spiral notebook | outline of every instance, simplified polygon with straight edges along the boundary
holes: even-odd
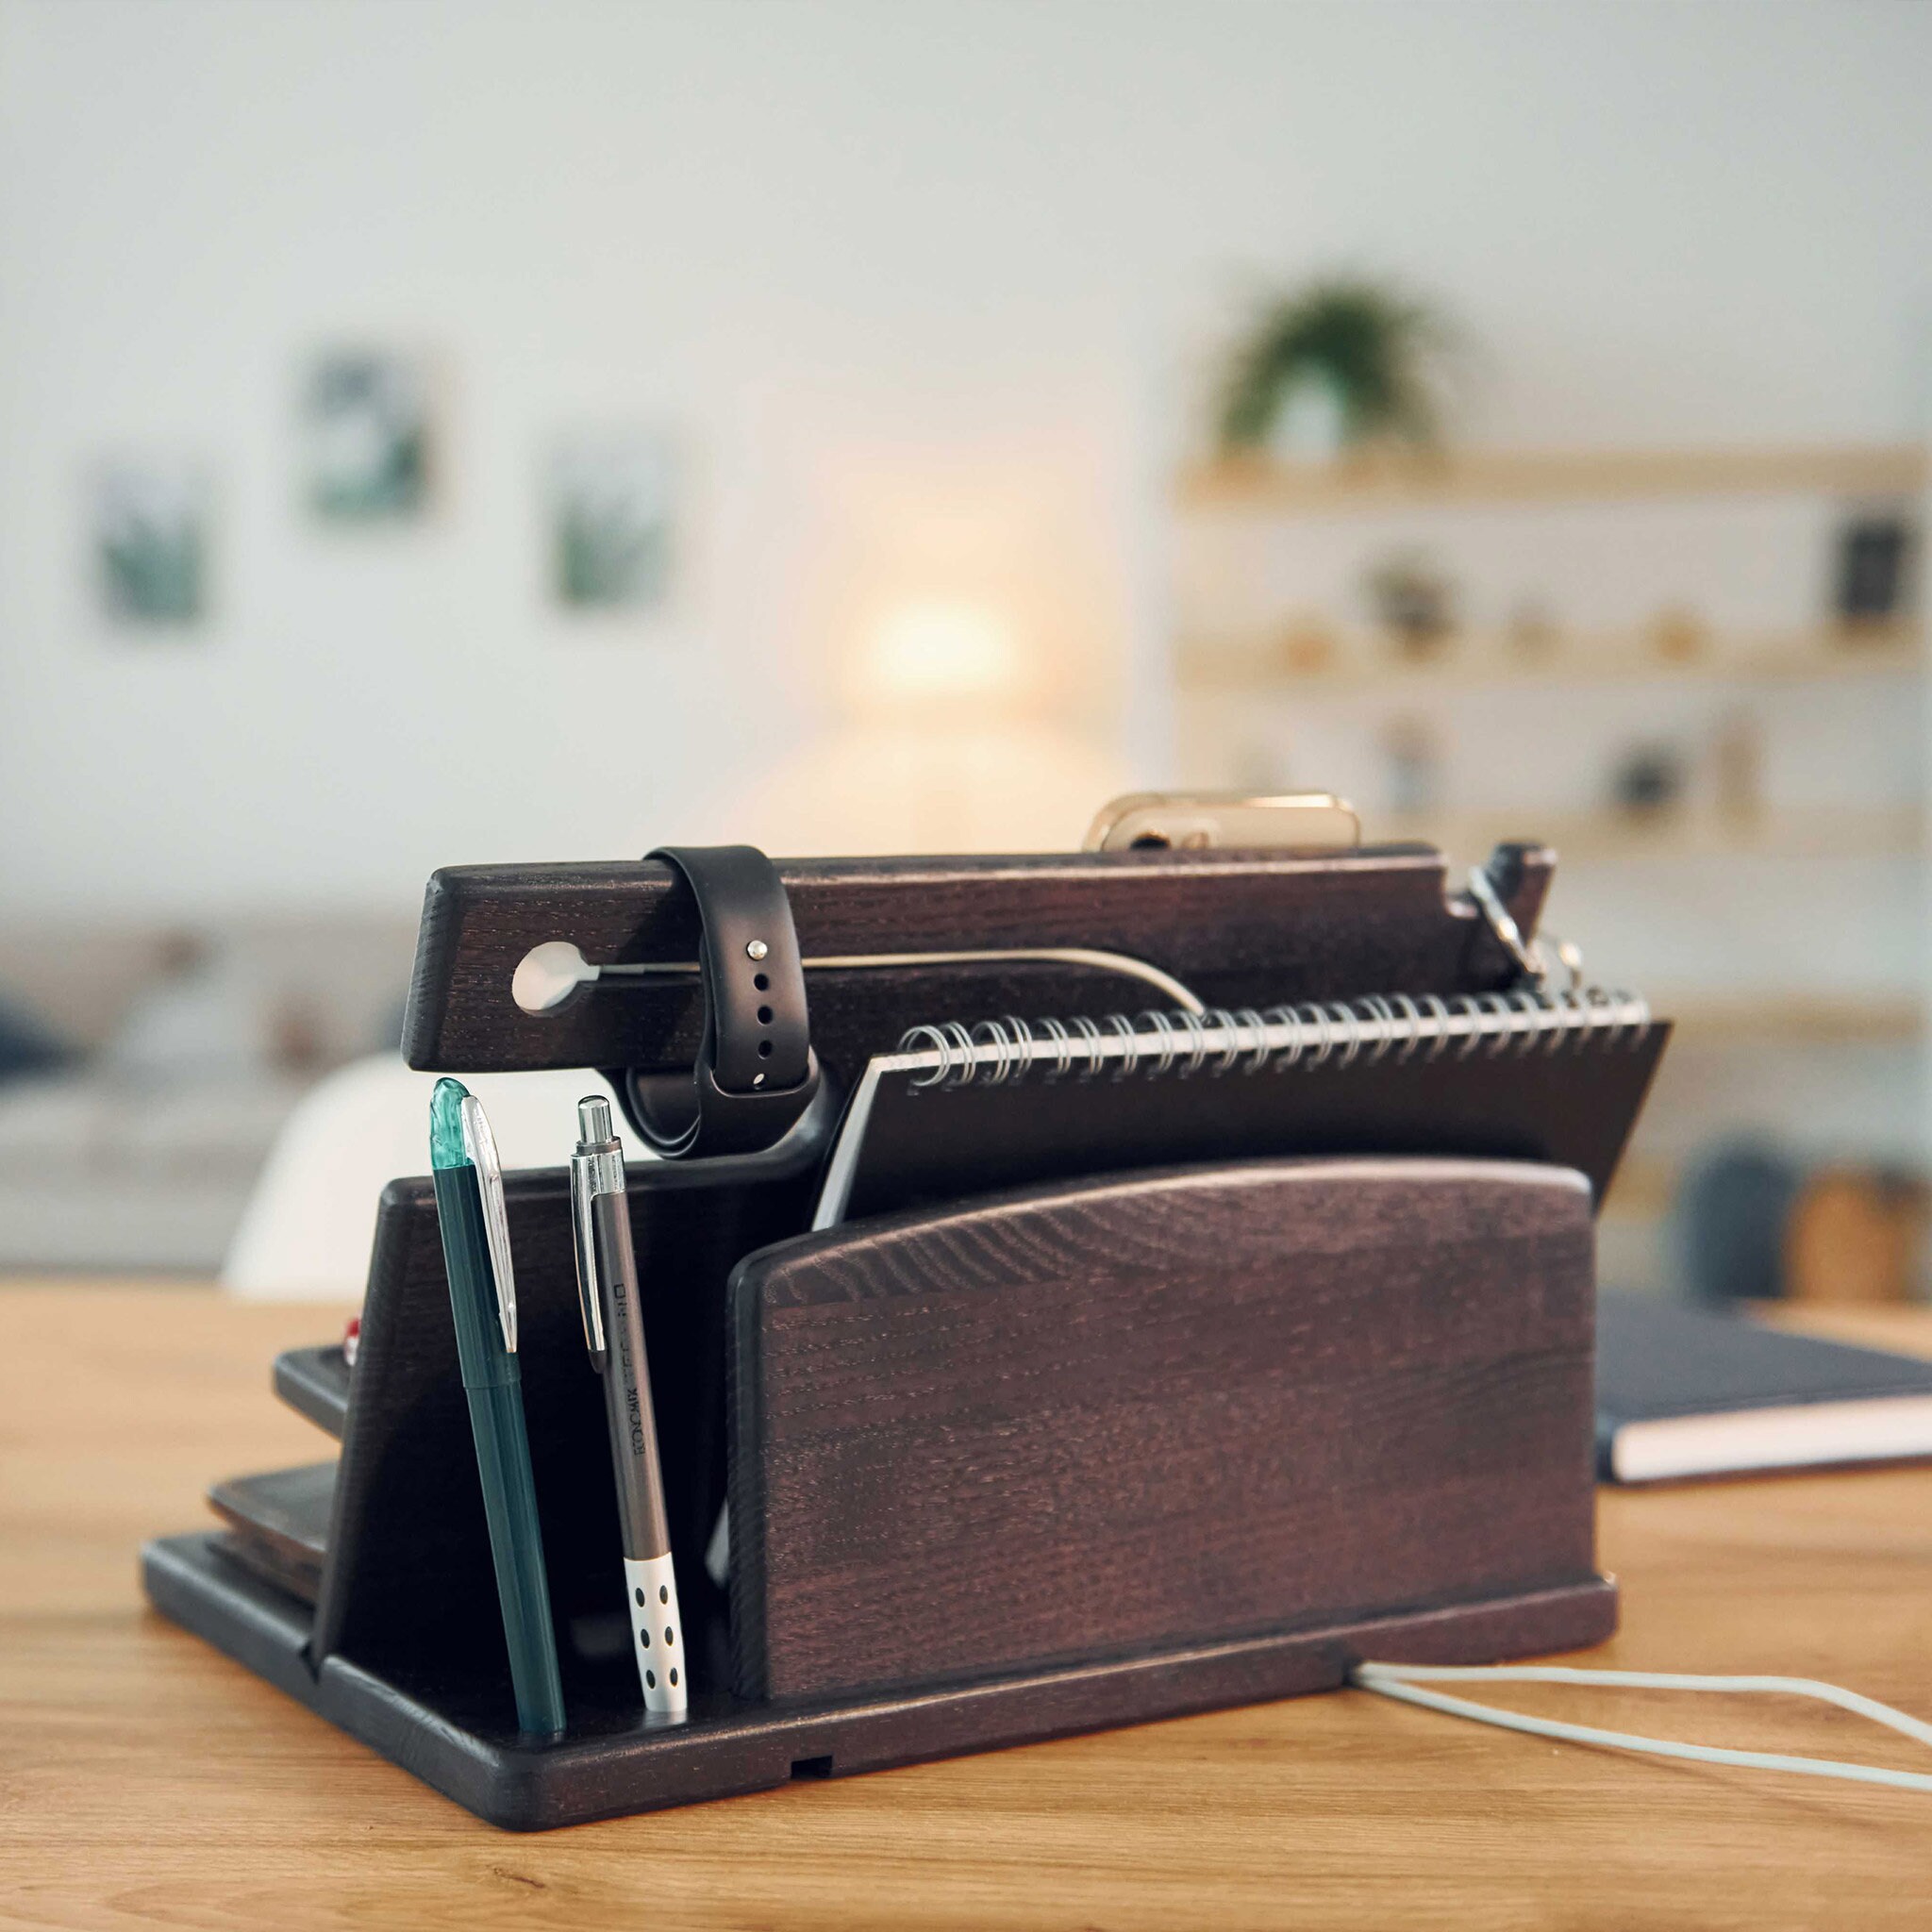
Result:
[[[1156,1012],[1068,1020],[951,1022],[911,1028],[892,1054],[874,1058],[852,1092],[826,1166],[813,1227],[1016,1186],[1189,1162],[1312,1154],[1439,1154],[1551,1161],[1581,1170],[1600,1203],[1648,1090],[1670,1029],[1636,995],[1593,989],[1558,994],[1532,991],[1411,998],[1398,994],[1259,1011]]]

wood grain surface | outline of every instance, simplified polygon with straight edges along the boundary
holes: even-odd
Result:
[[[1511,1736],[1347,1692],[1239,1709],[527,1838],[511,1839],[477,1822],[143,1607],[134,1559],[143,1537],[208,1522],[202,1492],[217,1474],[313,1460],[326,1441],[269,1394],[269,1358],[335,1332],[341,1307],[235,1307],[208,1291],[60,1284],[0,1290],[0,1926],[77,1927],[550,1926],[1076,1928],[1466,1926],[1485,1929],[1924,1925],[1932,1857],[1932,1806],[1912,1794],[1638,1760]],[[1911,1470],[1604,1493],[1599,1554],[1624,1586],[1624,1627],[1592,1660],[1627,1667],[1814,1673],[1932,1717],[1932,1471]],[[1514,1687],[1501,1700],[1628,1728],[1924,1767],[1916,1747],[1827,1711]],[[1834,1312],[1810,1327],[1932,1355],[1932,1312]]]
[[[1591,1193],[1580,1174],[1524,1163],[1370,1158],[1253,1162],[1027,1191],[937,1213],[891,1216],[792,1241],[741,1263],[734,1281],[733,1598],[742,1694],[791,1698],[991,1673],[1058,1658],[1115,1655],[1575,1585],[1593,1579]]]
[[[1514,967],[1466,895],[1449,901],[1445,858],[1432,848],[1409,846],[1313,855],[1286,852],[1134,852],[1005,857],[777,860],[806,958],[1026,947],[1096,947],[1150,962],[1183,980],[1210,1007],[1344,999],[1398,987],[1415,995],[1491,990],[1513,982]],[[531,1015],[515,1004],[510,986],[518,964],[535,945],[568,941],[592,964],[696,961],[696,904],[662,861],[453,867],[434,873],[427,886],[402,1046],[411,1066],[454,1073],[591,1066],[661,1070],[692,1064],[700,1034],[703,994],[695,974],[581,987],[552,1010]],[[1146,986],[1091,967],[1037,963],[808,970],[812,1040],[823,1065],[843,1076],[914,1024],[1002,1013],[1082,1013],[1147,1005]],[[1545,847],[1507,847],[1498,888],[1522,930],[1534,931],[1556,859]]]

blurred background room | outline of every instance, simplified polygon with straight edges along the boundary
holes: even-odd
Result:
[[[394,1053],[424,879],[453,862],[634,857],[660,841],[748,839],[777,854],[1068,849],[1108,794],[1158,786],[1340,791],[1374,839],[1429,839],[1463,872],[1503,837],[1547,840],[1563,857],[1549,920],[1605,982],[1641,989],[1681,1028],[1604,1222],[1605,1277],[1673,1293],[1903,1300],[1923,1294],[1928,1132],[1924,661],[1919,596],[1932,403],[1932,8],[1900,0],[932,3],[927,0],[0,0],[0,1273],[208,1278],[248,1293],[356,1292],[380,1177],[423,1167],[418,1076]],[[327,1138],[349,1146],[318,1208],[284,1183]],[[553,1156],[491,1099],[509,1164]]]

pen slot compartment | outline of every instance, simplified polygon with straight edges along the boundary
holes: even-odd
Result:
[[[477,1686],[495,1723],[514,1727],[501,1624],[432,1192],[427,1180],[403,1180],[385,1191],[346,1414],[328,1548],[309,1652],[317,1667],[335,1657],[412,1687]],[[506,1175],[506,1203],[519,1303],[519,1371],[567,1713],[596,1727],[641,1712],[602,1384],[585,1351],[574,1262],[567,1173],[544,1170]],[[726,1604],[702,1565],[725,1486],[724,1291],[730,1265],[744,1250],[793,1231],[806,1218],[806,1179],[769,1160],[739,1185],[691,1185],[700,1165],[636,1164],[627,1199],[683,1622],[684,1664],[693,1694],[724,1693],[730,1677]]]

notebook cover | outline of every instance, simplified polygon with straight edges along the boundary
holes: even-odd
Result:
[[[1605,1291],[1598,1299],[1596,1382],[1599,1474],[1612,1481],[1612,1450],[1617,1431],[1630,1424],[1843,1401],[1932,1396],[1932,1362],[1779,1331],[1740,1316],[1690,1308],[1642,1294]]]
[[[1671,1032],[1661,1021],[1635,1044],[1618,1041],[1548,1053],[1460,1056],[1208,1074],[1051,1079],[1038,1069],[1009,1082],[913,1091],[907,1074],[887,1075],[879,1085],[843,1218],[849,1220],[1015,1187],[1183,1162],[1313,1155],[1431,1155],[1538,1161],[1582,1171],[1600,1203],[1620,1158]]]

